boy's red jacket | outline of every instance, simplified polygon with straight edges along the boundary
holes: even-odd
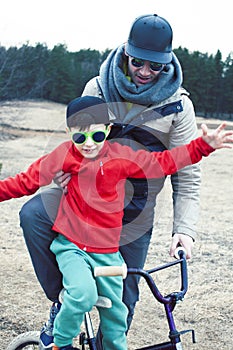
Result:
[[[135,152],[130,147],[106,141],[97,158],[93,159],[87,159],[83,157],[71,141],[63,143],[50,153],[42,157],[29,166],[27,171],[10,178],[0,181],[0,201],[32,194],[36,192],[39,187],[47,185],[51,183],[56,173],[61,170],[73,174],[68,185],[68,193],[62,196],[57,216],[53,228],[57,232],[62,234],[82,249],[89,252],[102,253],[112,253],[118,250],[119,241],[121,230],[124,205],[124,190],[126,178],[158,178],[175,173],[185,166],[199,162],[203,156],[208,156],[214,149],[204,142],[203,138],[198,138],[187,145],[161,152],[150,152],[142,150]]]

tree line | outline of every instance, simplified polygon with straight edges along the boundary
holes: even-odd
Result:
[[[19,48],[15,47],[6,48],[0,45],[0,100],[25,99],[44,99],[67,104],[74,97],[80,96],[87,81],[98,74],[100,65],[104,61],[110,50],[106,49],[104,52],[88,49],[75,52],[69,52],[64,44],[59,44],[50,49],[46,45],[38,43],[35,47],[27,44],[23,45]],[[233,53],[230,53],[226,60],[223,62],[221,52],[217,51],[216,55],[211,55],[197,51],[191,52],[186,48],[180,47],[174,50],[181,64],[183,71],[183,87],[189,91],[192,100],[197,114],[206,117],[233,119],[233,100],[232,96],[233,86]]]

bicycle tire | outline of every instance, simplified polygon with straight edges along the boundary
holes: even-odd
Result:
[[[30,331],[28,332],[27,332],[20,334],[13,339],[8,345],[6,350],[23,350],[21,349],[28,350],[39,350],[39,338],[40,332],[36,331]]]

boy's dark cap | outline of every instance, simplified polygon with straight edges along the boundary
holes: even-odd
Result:
[[[75,116],[75,118],[77,125],[90,124],[107,124],[110,122],[109,119],[108,108],[106,103],[101,99],[97,97],[91,96],[85,96],[79,97],[73,100],[68,104],[66,113],[67,123],[69,126],[69,118]],[[90,120],[87,116],[87,120],[81,116],[85,114],[90,116]]]

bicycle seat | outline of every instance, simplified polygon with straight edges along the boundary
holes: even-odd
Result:
[[[111,308],[112,306],[112,302],[109,298],[102,296],[98,296],[98,297],[97,301],[95,305],[96,307]]]

